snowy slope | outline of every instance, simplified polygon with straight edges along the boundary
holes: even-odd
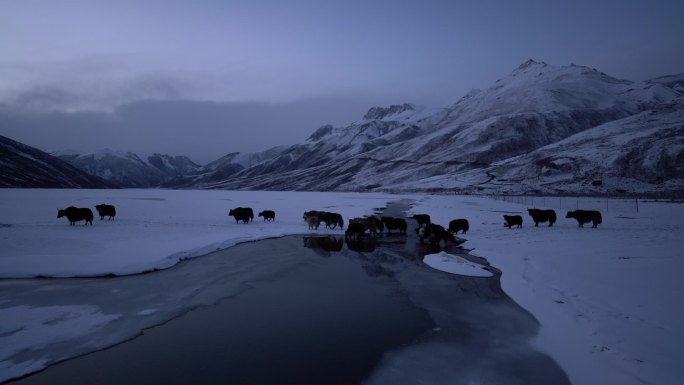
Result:
[[[371,108],[363,119],[346,127],[321,126],[302,144],[274,149],[252,156],[258,163],[248,166],[231,158],[223,162],[222,174],[215,170],[199,178],[188,179],[173,186],[233,189],[320,190],[374,191],[379,190],[421,191],[443,190],[469,192],[482,188],[481,184],[491,179],[492,166],[504,163],[530,169],[534,164],[516,164],[536,160],[522,156],[589,130],[613,122],[623,122],[636,130],[648,122],[648,133],[654,139],[642,138],[645,145],[672,131],[672,116],[667,117],[664,111],[681,109],[681,75],[663,77],[643,82],[616,79],[595,69],[577,65],[555,66],[529,60],[485,90],[473,90],[450,107],[442,109],[418,109],[408,104]],[[633,192],[661,192],[681,189],[681,175],[668,163],[666,173],[656,163],[654,167],[618,167],[612,176],[631,178],[638,174],[639,183],[625,190]],[[530,173],[520,172],[516,178],[516,192],[534,192],[537,188],[538,172]],[[604,128],[581,143],[586,148],[605,148],[598,144],[618,131]],[[585,193],[584,187],[556,175],[557,191]],[[624,161],[636,158],[635,146],[623,147],[611,146],[612,155]],[[625,189],[623,184],[611,185],[613,179],[605,179],[603,192]],[[682,156],[674,146],[665,157],[669,162]],[[648,119],[623,120],[646,112],[655,111]],[[510,184],[489,184],[487,188],[508,191]],[[605,155],[601,154],[584,160],[601,163]],[[580,142],[565,142],[567,154]],[[592,164],[586,167],[601,168],[600,164]],[[661,150],[653,149],[652,157]]]
[[[28,146],[0,135],[0,187],[73,188],[109,188],[116,185],[88,174],[80,170],[66,162],[35,148]]]

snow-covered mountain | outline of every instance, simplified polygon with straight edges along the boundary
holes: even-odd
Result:
[[[129,152],[122,152],[106,149],[94,153],[82,154],[70,152],[58,152],[54,154],[61,159],[90,174],[95,175],[124,187],[157,187],[169,180],[192,172],[201,167],[184,156],[172,156],[155,153],[144,160],[136,154]]]
[[[110,188],[116,186],[104,180],[86,173],[64,161],[33,147],[17,142],[6,137],[0,135],[0,188]]]
[[[271,149],[257,154],[232,154],[214,163],[214,167],[198,171],[193,178],[175,180],[174,187],[192,187],[238,189],[329,190],[370,190],[531,192],[540,190],[559,193],[608,192],[650,192],[684,190],[684,176],[679,166],[684,155],[681,144],[682,106],[684,75],[666,76],[642,82],[616,79],[595,69],[577,65],[557,66],[529,60],[487,89],[471,91],[453,105],[442,109],[423,109],[408,104],[371,108],[361,120],[346,127],[321,126],[302,144]],[[554,161],[543,172],[538,169],[539,162],[562,152],[566,158],[576,152],[589,154],[575,160],[573,172],[553,173]],[[242,156],[254,160],[247,165],[236,160]],[[638,140],[627,140],[632,136],[639,136]]]

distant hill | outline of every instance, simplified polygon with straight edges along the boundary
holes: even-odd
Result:
[[[66,162],[42,151],[0,135],[0,188],[111,188],[117,185],[86,173]]]
[[[172,156],[161,154],[153,154],[144,160],[136,154],[129,152],[120,152],[107,149],[92,153],[81,154],[70,152],[56,152],[54,155],[87,173],[101,177],[123,187],[135,187],[139,188],[158,187],[167,181],[192,172],[201,167],[184,156]]]

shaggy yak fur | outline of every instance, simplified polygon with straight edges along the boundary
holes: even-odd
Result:
[[[452,235],[457,234],[460,230],[464,234],[466,234],[469,229],[469,223],[467,219],[456,219],[449,222],[449,231]]]
[[[366,226],[362,222],[354,221],[350,221],[347,229],[345,232],[345,237],[347,240],[354,239],[354,238],[358,240],[361,236],[363,236],[366,230]]]
[[[393,230],[397,230],[401,233],[406,233],[407,229],[407,225],[406,221],[402,218],[382,217],[382,221],[387,229],[388,234]]]
[[[309,229],[312,230],[317,230],[320,224],[320,219],[319,212],[313,210],[308,212],[304,212],[303,218],[307,224]]]
[[[420,238],[420,241],[422,244],[424,239],[428,239],[429,243],[433,246],[439,246],[441,241],[444,241],[444,245],[446,248],[448,241],[452,241],[453,243],[457,243],[456,239],[446,230],[442,226],[435,224],[430,223],[423,228],[417,228],[416,231]]]
[[[557,217],[555,211],[550,209],[546,210],[536,209],[528,209],[528,213],[532,218],[537,228],[539,223],[549,222],[549,227],[553,226],[556,221]]]
[[[366,229],[368,229],[370,234],[375,237],[377,235],[378,231],[378,227],[376,223],[373,219],[369,218],[365,217],[367,218],[358,218],[350,219],[349,223],[359,223],[363,224]]]
[[[85,219],[85,224],[86,226],[89,222],[92,227],[93,213],[89,208],[79,208],[71,206],[62,210],[58,210],[58,214],[57,218],[60,218],[66,216],[70,223],[70,225],[76,225],[74,223]]]
[[[275,218],[275,212],[271,210],[264,210],[258,214],[258,217],[263,217],[264,219],[264,221],[273,221]]]
[[[378,230],[381,234],[385,227],[383,222],[379,219],[376,217],[372,216],[368,218],[375,222],[375,224]]]
[[[250,222],[249,221],[253,220],[253,216],[254,217],[252,208],[248,208],[238,207],[239,208],[232,209],[230,210],[228,215],[234,217],[236,221],[236,223],[239,223],[239,221],[244,221],[242,222],[246,224]]]
[[[330,212],[318,212],[318,215],[321,222],[325,222],[327,228],[334,229],[339,226],[341,230],[344,228],[344,221],[342,215],[338,213]]]
[[[115,206],[111,205],[103,204],[99,204],[101,205],[96,205],[95,207],[102,220],[103,220],[105,216],[109,216],[109,220],[112,220],[115,215],[116,217],[116,211]]]
[[[600,211],[590,210],[576,210],[572,211],[568,211],[566,217],[567,218],[573,218],[577,220],[579,227],[583,227],[584,223],[592,222],[593,224],[592,228],[596,228],[598,224],[602,224],[602,217]]]
[[[426,214],[415,214],[411,217],[417,221],[419,227],[421,227],[430,223],[431,223],[430,215]]]
[[[519,215],[504,215],[504,219],[506,223],[503,225],[508,227],[509,229],[513,227],[511,226],[517,225],[517,228],[521,228],[523,223],[523,218]]]

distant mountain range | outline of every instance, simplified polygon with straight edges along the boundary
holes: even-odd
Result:
[[[108,180],[119,186],[140,188],[157,187],[172,179],[192,172],[201,167],[184,156],[172,156],[160,154],[153,154],[144,160],[136,154],[129,152],[120,152],[107,149],[93,153],[81,154],[71,152],[57,152],[52,154],[88,173]]]
[[[473,90],[449,107],[438,109],[421,108],[408,104],[371,108],[360,120],[345,127],[321,126],[302,144],[277,147],[256,153],[232,153],[201,167],[184,158],[156,154],[145,161],[133,154],[85,155],[59,155],[81,169],[128,187],[149,187],[233,189],[451,192],[456,193],[539,193],[550,194],[581,193],[684,193],[684,74],[667,76],[640,82],[617,79],[591,68],[576,65],[556,66],[529,60],[485,90]]]

